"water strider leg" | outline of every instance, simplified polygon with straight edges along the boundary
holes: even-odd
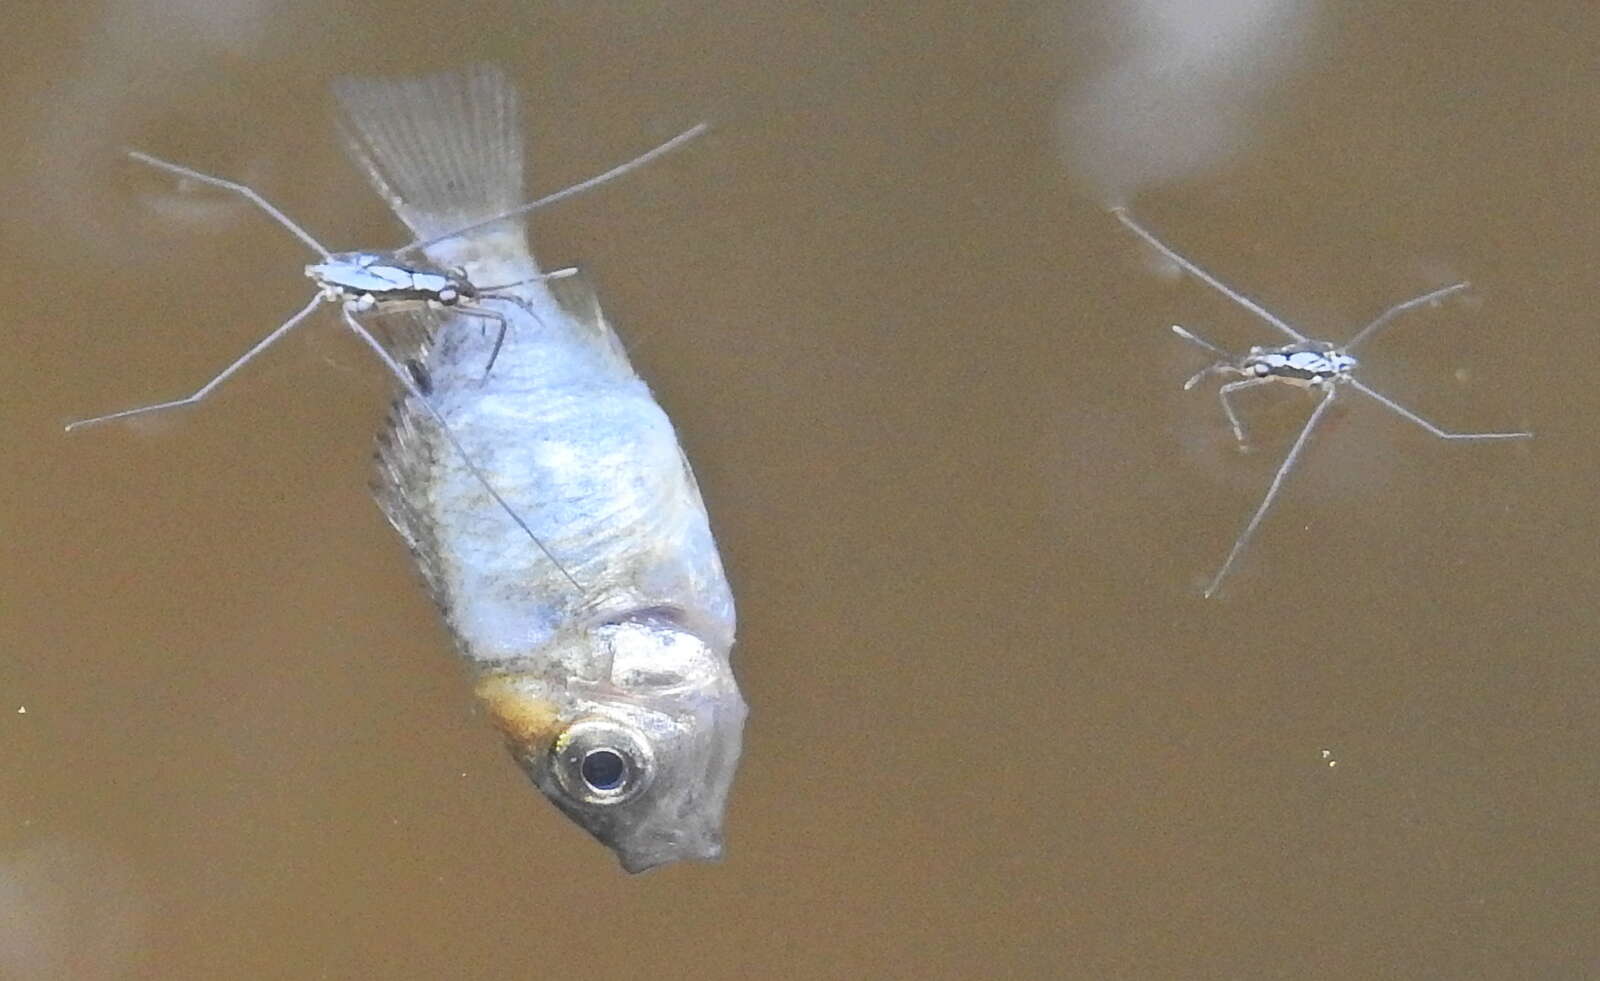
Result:
[[[579,270],[575,267],[569,267],[506,284],[487,287],[479,287],[476,299],[480,301],[493,299],[507,301],[517,305],[542,325],[543,321],[530,303],[512,294],[499,292],[527,283],[563,278],[576,274]],[[453,309],[460,314],[496,320],[499,325],[494,346],[482,377],[485,381],[491,372],[501,350],[508,330],[508,322],[504,316],[484,308],[480,305],[472,307],[458,305]]]
[[[343,314],[344,323],[376,354],[411,397],[420,403],[428,414],[432,417],[474,478],[497,504],[553,564],[562,575],[582,595],[584,589],[509,503],[499,494],[462,445],[446,419],[421,391],[410,374],[347,309]]]
[[[1221,362],[1205,367],[1191,376],[1182,386],[1185,391],[1191,390],[1204,378],[1212,374],[1229,372],[1233,367],[1234,355],[1222,348],[1196,335],[1179,325],[1172,325],[1173,333],[1222,358]]]
[[[1184,391],[1192,390],[1201,380],[1213,374],[1224,374],[1230,371],[1231,366],[1226,364],[1214,364],[1201,369],[1188,378],[1182,386]]]
[[[479,291],[477,300],[499,300],[509,302],[521,309],[542,326],[546,325],[538,312],[528,301],[513,294],[493,291],[502,291],[523,283],[564,278],[577,274],[579,270],[575,267],[568,267],[515,283],[492,287]],[[506,331],[506,322],[504,317],[498,314],[490,314],[501,320],[501,329],[483,376],[487,378],[500,351]]]
[[[1401,314],[1416,308],[1434,303],[1454,293],[1468,289],[1471,284],[1463,281],[1436,290],[1392,306],[1363,328],[1339,350],[1348,353],[1384,326]]]
[[[455,314],[495,321],[498,326],[492,350],[485,366],[481,380],[487,380],[502,348],[508,329],[508,321],[504,316],[491,310],[475,306],[469,306],[464,303],[460,303],[448,309]]]
[[[322,297],[319,293],[303,308],[216,375],[191,395],[178,399],[71,422],[65,428],[67,432],[100,423],[152,413],[199,403],[224,381],[265,350],[309,316],[322,303]]]
[[[529,283],[566,278],[579,273],[578,267],[567,267],[545,273],[541,273],[531,277],[505,284],[490,286],[477,286],[480,296],[487,293],[496,293]]]
[[[662,144],[600,174],[532,201],[441,235],[414,241],[395,251],[396,256],[440,243],[502,220],[524,214],[580,193],[638,168],[709,131],[710,123],[701,122]]]
[[[1310,434],[1325,412],[1333,402],[1336,391],[1335,386],[1329,385],[1323,398],[1311,415],[1277,471],[1264,497],[1244,529],[1237,538],[1226,558],[1204,593],[1204,598],[1212,598],[1275,500],[1287,475],[1293,467],[1307,442]]]
[[[1180,325],[1175,324],[1170,327],[1176,335],[1228,361],[1232,361],[1235,356],[1225,349],[1197,335]]]
[[[1349,379],[1349,383],[1355,388],[1399,415],[1419,425],[1438,438],[1456,440],[1526,439],[1534,437],[1532,432],[1509,432],[1461,433],[1446,431],[1412,411],[1355,379]]]
[[[178,176],[221,188],[243,196],[257,206],[319,254],[323,259],[330,259],[333,254],[299,225],[250,187],[237,182],[199,172],[152,156],[136,150],[127,150],[128,156],[134,160]]]
[[[1220,401],[1224,409],[1238,443],[1245,444],[1243,428],[1230,400],[1230,396],[1237,391],[1256,387],[1278,380],[1270,377],[1249,378],[1221,385],[1218,391]]]
[[[1209,285],[1242,307],[1256,315],[1275,328],[1296,341],[1304,342],[1309,339],[1292,328],[1284,321],[1241,293],[1227,285],[1185,257],[1176,252],[1135,221],[1123,207],[1112,208],[1111,213],[1130,230],[1182,269]]]

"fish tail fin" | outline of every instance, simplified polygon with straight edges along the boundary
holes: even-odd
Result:
[[[519,205],[523,191],[523,158],[518,93],[500,68],[481,63],[461,70],[415,77],[387,78],[342,78],[333,84],[338,120],[349,153],[379,193],[419,240],[445,234]]]

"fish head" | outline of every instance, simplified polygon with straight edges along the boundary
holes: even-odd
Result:
[[[564,684],[539,675],[494,675],[479,684],[478,693],[506,736],[513,756],[540,790],[573,821],[615,852],[625,870],[635,873],[680,860],[714,860],[721,857],[726,802],[739,757],[746,710],[726,657],[684,628],[652,619],[608,624],[591,632],[594,645],[604,653],[605,677],[566,679]]]

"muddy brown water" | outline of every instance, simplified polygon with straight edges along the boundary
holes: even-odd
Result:
[[[8,477],[0,508],[0,976],[24,978],[590,977],[1575,978],[1600,976],[1595,521],[1600,220],[1600,13],[1592,3],[1251,4],[839,5],[198,2],[65,5],[13,26],[3,104],[0,413]],[[406,554],[365,491],[388,385],[327,320],[293,338],[200,409],[144,425],[62,435],[65,420],[186,392],[304,301],[298,243],[245,207],[172,188],[118,159],[127,144],[249,180],[336,248],[399,243],[402,233],[341,155],[328,120],[327,83],[340,73],[420,73],[477,59],[507,63],[526,93],[531,185],[546,191],[610,165],[705,116],[720,125],[705,143],[534,221],[539,255],[584,265],[695,463],[740,606],[737,667],[752,709],[723,862],[628,876],[529,787],[482,718]],[[1339,340],[1388,304],[1463,277],[1473,295],[1415,315],[1364,350],[1364,379],[1448,427],[1535,429],[1528,445],[1448,445],[1356,398],[1336,408],[1222,597],[1199,596],[1311,405],[1292,390],[1242,400],[1257,448],[1234,451],[1210,389],[1180,390],[1204,358],[1167,332],[1177,321],[1237,349],[1274,336],[1196,284],[1166,277],[1104,211],[1118,199],[1182,250],[1317,337]]]

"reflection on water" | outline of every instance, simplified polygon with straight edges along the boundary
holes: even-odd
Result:
[[[50,73],[34,81],[34,96],[10,111],[26,114],[29,154],[35,166],[23,172],[16,206],[37,208],[65,231],[76,233],[75,249],[99,249],[114,244],[105,237],[106,213],[118,206],[115,197],[104,192],[112,170],[100,148],[138,142],[163,121],[183,117],[186,126],[226,139],[250,130],[223,114],[203,111],[204,95],[230,83],[226,70],[218,71],[219,64],[259,49],[271,6],[267,0],[184,0],[172,3],[153,3],[148,0],[115,0],[100,7],[94,21],[73,42],[52,52]]]
[[[1065,5],[1060,56],[1075,61],[1091,50],[1094,71],[1068,88],[1061,98],[1056,130],[1064,158],[1074,175],[1108,204],[1127,204],[1143,189],[1207,176],[1252,147],[1274,92],[1302,61],[1313,37],[1317,0],[1136,0],[1130,3]]]
[[[0,976],[10,978],[91,980],[127,976],[143,959],[150,900],[127,862],[90,843],[59,837],[45,837],[0,860]]]

